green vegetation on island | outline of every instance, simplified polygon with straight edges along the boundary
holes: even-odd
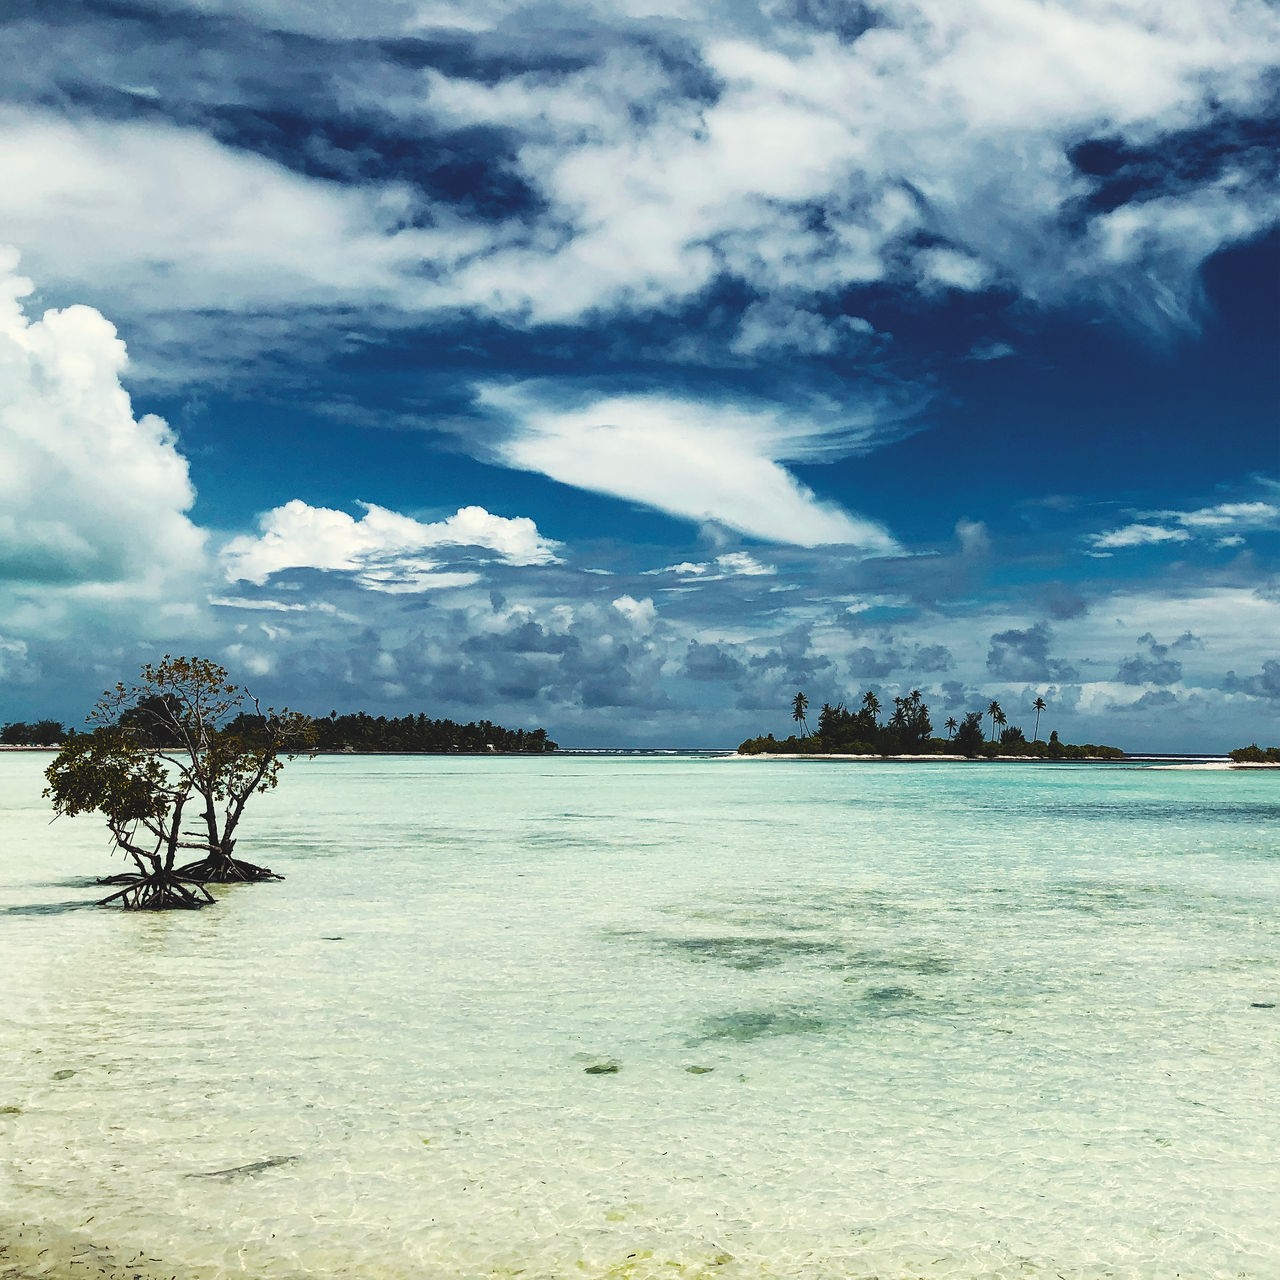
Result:
[[[549,738],[546,729],[509,729],[488,720],[462,723],[447,719],[433,719],[421,713],[399,717],[373,716],[364,712],[342,714],[332,711],[328,717],[314,719],[315,753],[470,753],[545,754],[557,750],[558,744]],[[0,746],[56,747],[76,736],[76,730],[65,728],[60,722],[48,719],[29,724],[19,721],[0,727]],[[246,714],[243,724],[251,724],[254,716]],[[175,739],[158,745],[179,746]]]
[[[463,724],[447,719],[432,719],[423,714],[398,717],[372,716],[362,712],[340,715],[335,712],[315,721],[317,752],[458,753],[482,753],[543,754],[557,750],[557,744],[549,738],[545,729],[508,729],[486,720]]]
[[[968,758],[1014,757],[1051,760],[1122,759],[1125,752],[1110,746],[1062,743],[1054,729],[1046,742],[1039,739],[1040,716],[1048,707],[1040,696],[1027,708],[1035,713],[1033,737],[1029,742],[1022,728],[1011,724],[999,703],[993,699],[984,711],[970,711],[958,722],[953,715],[945,722],[946,738],[935,736],[928,708],[919,689],[893,699],[893,711],[882,721],[880,700],[872,690],[863,694],[857,712],[842,703],[822,705],[815,732],[809,730],[807,714],[810,701],[801,691],[791,701],[791,718],[800,725],[801,733],[779,741],[772,733],[746,740],[737,748],[740,754],[862,755],[887,757],[909,755],[962,755]],[[983,723],[990,719],[989,738]]]
[[[1280,764],[1280,747],[1274,746],[1262,748],[1255,743],[1248,746],[1234,749],[1229,752],[1229,758],[1236,763],[1276,764]]]
[[[31,723],[18,721],[6,724],[0,729],[0,745],[13,746],[50,747],[60,744],[70,733],[58,720],[46,719]]]

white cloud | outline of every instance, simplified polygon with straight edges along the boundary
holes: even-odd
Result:
[[[328,312],[358,307],[370,325],[396,327],[464,309],[516,322],[588,320],[598,312],[671,307],[732,276],[757,293],[732,341],[738,354],[836,352],[857,328],[827,318],[821,305],[847,286],[882,280],[909,289],[1008,287],[1049,306],[1085,294],[1154,325],[1185,324],[1194,307],[1197,269],[1207,256],[1275,222],[1273,183],[1247,163],[1098,215],[1086,213],[1093,182],[1071,164],[1072,148],[1092,136],[1148,148],[1233,110],[1263,113],[1280,42],[1280,15],[1264,0],[1180,0],[1162,5],[1116,0],[882,0],[865,8],[874,26],[850,42],[771,5],[693,4],[691,0],[581,0],[532,10],[511,0],[373,0],[356,8],[280,0],[188,0],[189,7],[288,30],[363,41],[359,56],[332,73],[330,110],[384,119],[397,134],[425,138],[475,125],[507,135],[509,149],[493,171],[530,189],[534,205],[491,221],[432,203],[409,183],[356,181],[362,154],[313,137],[354,181],[323,181],[222,143],[193,126],[102,120],[15,107],[0,113],[0,223],[50,290],[108,307],[158,376],[156,355],[243,372],[247,348],[306,347],[341,323]],[[503,54],[527,46],[536,68],[477,77],[407,69],[364,38],[445,29],[473,31],[500,69]],[[239,81],[221,71],[201,102],[271,107],[268,62]],[[166,71],[149,50],[135,69],[124,51],[83,72],[91,89],[120,88]],[[569,40],[569,66],[537,65]],[[226,311],[245,319],[208,341]],[[325,71],[341,62],[332,49],[314,54]],[[166,87],[141,84],[141,91],[163,103]]]
[[[400,593],[469,585],[479,579],[475,572],[442,572],[440,561],[421,553],[447,547],[484,549],[505,564],[523,566],[555,563],[558,543],[540,535],[534,522],[526,517],[509,518],[493,515],[477,505],[466,507],[441,522],[425,523],[375,505],[363,503],[365,514],[358,520],[343,511],[314,507],[296,499],[259,517],[260,536],[236,536],[223,551],[228,579],[262,584],[273,574],[293,567],[352,572],[363,587],[384,592]]]
[[[731,552],[717,557],[715,561],[717,568],[726,575],[739,576],[771,576],[777,573],[776,567],[763,564],[746,552]]]
[[[323,36],[352,39],[415,35],[435,31],[478,32],[497,27],[529,7],[523,0],[362,0],[361,4],[318,4],[313,0],[174,0],[176,5],[203,13],[239,16],[267,27]],[[707,6],[687,0],[584,0],[576,4],[546,7],[544,19],[558,13],[566,19],[672,18],[693,19],[706,14]]]
[[[653,600],[647,597],[642,600],[638,600],[629,595],[624,595],[612,601],[612,607],[640,631],[646,632],[652,629],[657,617],[657,612]]]
[[[644,571],[647,577],[671,573],[685,579],[695,578],[702,582],[712,582],[741,577],[776,576],[777,567],[763,563],[746,551],[724,553],[710,562],[683,562],[660,569]]]
[[[990,283],[990,273],[982,263],[966,254],[943,248],[936,248],[922,251],[916,259],[926,289],[932,287],[948,288],[963,291],[978,291]]]
[[[487,234],[435,210],[431,228],[408,224],[424,211],[408,188],[394,184],[352,187],[298,175],[262,157],[228,148],[199,132],[161,124],[77,120],[10,108],[0,111],[0,223],[47,288],[88,289],[109,303],[114,314],[153,315],[205,309],[253,312],[261,309],[350,305],[414,307],[423,296],[422,274],[443,271],[489,242]]]
[[[744,312],[737,332],[730,344],[730,349],[737,354],[750,356],[762,352],[794,351],[798,353],[826,355],[875,333],[867,320],[856,317],[842,316],[831,319],[818,312],[771,299],[752,303]]]
[[[38,675],[38,670],[30,659],[28,644],[21,640],[9,639],[0,633],[0,681],[10,685],[34,683]]]
[[[1140,7],[1108,0],[1083,5],[1025,0],[981,0],[960,7],[940,0],[898,0],[878,6],[884,23],[850,43],[781,21],[702,28],[702,57],[723,86],[713,103],[690,102],[674,73],[642,58],[551,79],[531,76],[484,85],[437,75],[431,78],[431,104],[449,123],[504,123],[529,139],[518,158],[522,176],[549,201],[548,225],[521,245],[464,268],[451,282],[458,301],[547,320],[569,320],[596,309],[635,308],[690,297],[723,271],[760,290],[822,293],[851,283],[918,276],[926,288],[980,289],[998,278],[1045,302],[1090,292],[1130,311],[1137,299],[1152,324],[1185,321],[1198,264],[1222,245],[1247,238],[1276,217],[1268,183],[1242,171],[1101,215],[1079,234],[1079,208],[1092,183],[1070,161],[1073,146],[1098,134],[1145,147],[1171,132],[1209,122],[1223,101],[1243,110],[1262,111],[1280,37],[1280,18],[1261,0]],[[747,323],[737,341],[751,351],[772,332],[779,345],[821,350],[831,336],[801,311],[787,323]],[[944,241],[914,257],[904,250],[918,232]]]
[[[541,473],[568,485],[629,500],[696,522],[714,521],[760,539],[796,545],[846,544],[876,555],[896,550],[896,543],[883,527],[820,499],[775,460],[804,453],[808,447],[801,424],[766,412],[723,408],[663,397],[617,396],[580,408],[559,411],[541,407],[522,393],[491,388],[481,395],[486,403],[511,415],[516,423],[511,435],[499,448],[499,456],[509,465]]]
[[[977,344],[970,350],[968,358],[980,362],[986,362],[1003,359],[1016,354],[1015,348],[1007,343],[999,341],[985,341]]]
[[[964,555],[978,557],[986,555],[991,550],[991,540],[989,532],[984,522],[971,520],[961,517],[955,525],[955,533]]]
[[[1191,540],[1191,534],[1185,530],[1144,523],[1134,523],[1103,534],[1091,535],[1090,541],[1094,549],[1098,551],[1173,543],[1183,543]]]
[[[1275,638],[1280,632],[1280,600],[1269,600],[1257,592],[1237,587],[1203,587],[1181,592],[1119,591],[1097,604],[1096,613],[1114,620],[1110,628],[1097,627],[1087,616],[1055,623],[1060,651],[1074,655],[1086,655],[1097,667],[1113,669],[1128,656],[1136,639],[1145,635],[1179,637],[1191,632],[1197,643],[1178,647],[1185,670],[1183,679],[1189,684],[1213,689],[1229,665],[1259,667],[1264,660],[1275,656]]]
[[[1171,513],[1187,528],[1218,530],[1229,528],[1273,529],[1280,527],[1280,507],[1264,501],[1227,503],[1183,513]]]
[[[1243,532],[1280,529],[1280,506],[1262,501],[1224,503],[1188,511],[1167,510],[1146,513],[1149,519],[1160,523],[1136,522],[1108,532],[1089,536],[1089,541],[1094,551],[1099,551],[1192,541],[1196,537],[1212,536],[1215,545],[1226,548],[1244,543]]]
[[[653,576],[668,573],[672,573],[684,577],[697,577],[705,575],[709,569],[709,565],[704,562],[693,562],[685,561],[677,564],[669,565],[662,569],[644,571],[649,576]]]
[[[120,597],[159,597],[181,580],[203,576],[205,534],[186,516],[195,498],[186,463],[166,422],[153,415],[136,416],[120,380],[128,360],[115,328],[97,311],[82,305],[47,311],[38,321],[27,318],[21,300],[32,291],[30,282],[16,274],[17,255],[0,248],[0,514],[0,581]]]

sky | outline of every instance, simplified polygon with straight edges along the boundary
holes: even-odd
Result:
[[[211,656],[275,705],[543,725],[562,746],[731,746],[749,735],[789,732],[795,691],[813,706],[922,691],[936,726],[995,700],[1028,731],[1042,696],[1041,733],[1144,751],[1216,751],[1280,735],[1280,10],[1260,0],[366,0],[8,0],[0,17],[0,721],[53,717],[77,725],[99,692],[165,652]]]

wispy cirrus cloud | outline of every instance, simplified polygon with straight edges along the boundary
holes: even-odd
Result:
[[[1264,501],[1223,503],[1187,511],[1166,510],[1144,513],[1145,518],[1103,533],[1088,535],[1087,542],[1093,554],[1109,554],[1115,551],[1141,547],[1189,543],[1196,540],[1212,541],[1223,546],[1241,545],[1249,533],[1280,530],[1280,506]]]
[[[722,554],[710,561],[698,562],[685,561],[658,569],[644,571],[647,576],[673,575],[684,581],[694,580],[704,583],[715,582],[733,578],[771,577],[776,575],[778,571],[775,565],[764,563],[748,552],[736,551]]]
[[[482,403],[510,418],[509,435],[496,446],[498,457],[509,466],[535,471],[572,486],[636,502],[696,523],[712,521],[766,541],[803,546],[837,544],[855,547],[868,554],[889,554],[898,546],[886,528],[820,498],[782,465],[781,461],[831,446],[813,423],[775,409],[726,407],[662,396],[613,396],[594,401],[584,407],[552,408],[527,390],[490,388],[481,393]]]

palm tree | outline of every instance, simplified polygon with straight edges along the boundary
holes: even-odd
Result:
[[[808,736],[806,716],[808,705],[808,700],[804,692],[797,692],[793,698],[792,709],[793,720],[802,725],[802,736]]]
[[[1007,720],[1005,715],[997,700],[992,700],[987,710],[986,714],[990,716],[992,720],[992,741],[996,741],[996,726],[1006,724]]]
[[[945,725],[948,735],[948,739],[951,739],[958,726],[956,719],[952,716],[947,719]]]
[[[1038,741],[1038,724],[1041,712],[1046,709],[1047,705],[1042,697],[1038,696],[1032,706],[1036,712],[1035,731],[1033,741]]]
[[[863,696],[862,701],[863,710],[868,712],[874,724],[881,710],[881,705],[873,691],[868,690]]]

